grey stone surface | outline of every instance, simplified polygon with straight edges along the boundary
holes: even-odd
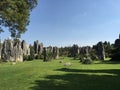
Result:
[[[41,42],[40,44],[38,40],[37,40],[35,41],[34,42],[34,50],[36,55],[39,54],[41,54],[43,51],[43,44]]]
[[[21,47],[21,42],[19,41],[15,43],[13,49],[14,53],[14,57],[13,55],[14,58],[14,61],[19,62],[23,62],[23,51]]]
[[[5,61],[9,62],[7,61],[18,62],[23,62],[23,53],[25,55],[29,55],[30,50],[28,46],[24,40],[21,42],[19,39],[15,41],[14,39],[14,41],[10,39],[6,39],[8,40],[4,40],[3,44],[1,48],[1,59],[2,57],[3,61]]]
[[[30,48],[29,47],[25,41],[24,39],[21,43],[21,47],[23,51],[23,55],[30,55]]]
[[[90,51],[91,53],[91,47],[89,46],[84,46],[86,47],[81,47],[80,50],[80,54],[81,54],[87,57],[88,56],[89,56]]]
[[[44,58],[43,61],[46,62],[47,60],[47,50],[45,46],[43,49],[43,54]]]
[[[59,48],[57,47],[53,47],[53,58],[55,59],[59,59]]]
[[[97,45],[97,50],[99,59],[104,60],[105,60],[105,53],[104,46],[102,42],[99,42]]]
[[[6,61],[14,61],[14,51],[13,44],[12,40],[8,39],[9,40],[6,40],[3,42],[1,55],[3,60]]]

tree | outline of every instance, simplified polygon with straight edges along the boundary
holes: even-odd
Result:
[[[106,57],[110,57],[112,48],[112,45],[110,44],[111,43],[106,41],[103,43],[105,51],[105,55]]]
[[[34,8],[37,6],[38,0],[0,0],[0,32],[3,31],[4,31],[2,27],[7,27],[11,33],[11,36],[14,37],[21,37],[19,36],[27,30],[26,28],[27,24],[28,26],[30,21],[29,20],[30,13],[33,9]]]
[[[30,50],[30,54],[28,58],[28,60],[32,60],[35,59],[35,55],[34,57],[35,53],[34,48],[32,45],[29,46]]]
[[[111,58],[113,58],[110,60],[116,61],[120,61],[120,35],[118,40],[117,38],[115,41],[115,42],[112,52]]]

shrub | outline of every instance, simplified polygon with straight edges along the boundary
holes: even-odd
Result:
[[[33,46],[30,46],[30,55],[28,56],[28,60],[32,60],[35,59],[35,52]]]
[[[45,57],[41,54],[39,54],[35,56],[35,59],[43,59]]]
[[[120,47],[114,49],[113,48],[111,57],[112,59],[110,60],[115,61],[120,61]]]
[[[82,61],[82,64],[92,64],[93,62],[91,58],[87,57],[88,58],[84,58],[80,61]]]
[[[47,52],[47,58],[46,56],[47,61],[51,61],[53,58],[53,53],[51,52]]]
[[[63,63],[63,60],[60,60],[59,63]]]
[[[29,59],[29,56],[27,55],[23,55],[23,60],[25,61]]]
[[[92,53],[90,56],[92,60],[98,60],[98,59],[97,55]]]
[[[29,55],[28,57],[28,61],[34,60],[34,58],[35,60],[34,55]]]

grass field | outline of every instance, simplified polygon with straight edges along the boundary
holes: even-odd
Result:
[[[13,65],[9,62],[10,63],[1,63],[0,66],[0,90],[120,90],[120,63],[116,63],[107,61],[103,63],[99,62],[96,62],[96,64],[86,65],[79,63],[79,61],[70,59],[71,58],[65,58],[63,62],[64,63],[59,63],[59,60],[54,60],[50,62],[42,62],[42,60],[37,60],[20,63],[15,63],[17,64]],[[65,62],[70,62],[73,64],[69,67],[64,66],[64,65]]]

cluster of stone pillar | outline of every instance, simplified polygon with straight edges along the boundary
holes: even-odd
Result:
[[[90,54],[93,53],[95,54],[96,53],[92,51],[94,51],[93,48],[92,48],[89,46],[80,47],[77,45],[73,45],[72,47],[72,51],[71,51],[73,58],[74,56],[74,59],[77,54],[82,56],[85,57],[90,57]],[[96,52],[97,52],[96,56],[101,60],[104,60],[105,58],[105,53],[104,46],[102,42],[100,42],[95,46],[97,47]]]
[[[59,48],[58,47],[54,47],[48,46],[50,47],[44,47],[43,50],[44,61],[49,61],[51,59],[59,59]]]
[[[22,41],[22,42],[18,39],[17,38],[15,42],[15,40],[7,39],[6,41],[5,39],[0,48],[1,53],[0,51],[0,54],[1,58],[3,61],[7,61],[8,63],[8,61],[17,62],[23,62],[23,53],[25,55],[29,55],[30,50],[29,49],[29,48],[25,42],[26,41]]]
[[[0,58],[2,61],[6,61],[6,62],[10,61],[15,62],[23,62],[23,56],[29,56],[30,54],[30,49],[28,44],[27,46],[27,42],[26,44],[25,40],[20,41],[19,39],[13,40],[9,39],[5,39],[3,43],[0,43]],[[43,47],[43,45],[41,42],[40,44],[38,40],[36,41],[35,41],[33,46],[35,54],[34,56],[42,54],[40,55],[43,55],[44,59],[43,57],[44,61],[46,61],[48,57],[47,54],[50,53],[52,54],[52,58],[54,59],[58,59],[59,57],[59,48],[55,47]]]
[[[27,42],[26,44],[25,40],[20,41],[19,39],[15,40],[7,39],[2,43],[0,43],[0,59],[2,59],[4,61],[22,62],[23,60],[23,56],[30,55],[30,49],[28,44],[27,46]],[[57,47],[53,47],[51,46],[47,47],[43,47],[43,45],[41,42],[40,44],[38,40],[34,42],[33,46],[35,54],[34,56],[39,55],[43,55],[44,62],[45,60],[46,62],[48,58],[57,59],[59,58],[59,48]],[[92,50],[92,48],[88,46],[84,47],[79,47],[78,45],[74,45],[72,46],[72,50],[71,52],[74,57],[79,54],[80,55],[82,55],[88,57],[90,54]],[[102,42],[100,42],[95,46],[97,47],[96,51],[97,49],[97,54],[99,59],[104,60],[105,58],[105,53],[104,46]]]

